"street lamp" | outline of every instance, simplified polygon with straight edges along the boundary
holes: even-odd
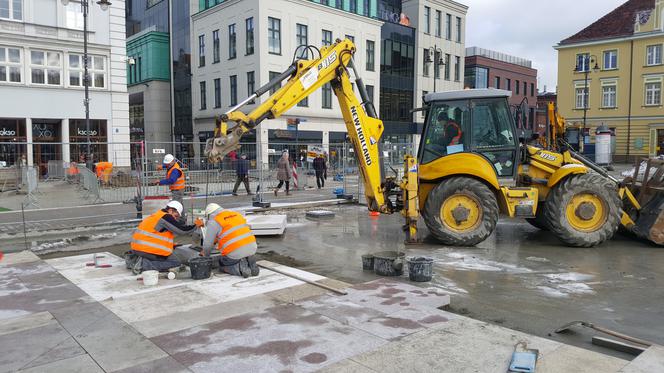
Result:
[[[85,118],[87,143],[86,154],[86,165],[91,171],[93,168],[93,164],[91,154],[90,129],[89,104],[89,89],[90,79],[88,71],[88,32],[87,21],[89,9],[89,0],[82,0],[80,1],[83,13],[83,28],[84,36],[83,34],[84,48],[83,56],[84,64],[84,75],[83,79],[84,89],[84,96]],[[107,0],[100,0],[96,2],[100,7],[102,11],[106,11],[112,3]],[[64,7],[69,4],[70,0],[60,0]]]
[[[588,76],[590,72],[590,65],[594,64],[592,69],[594,73],[600,70],[597,61],[597,57],[593,55],[586,55],[582,56],[582,60],[577,59],[577,64],[575,67],[574,72],[578,73],[580,72],[584,73],[584,82],[583,105],[583,130],[580,135],[579,151],[583,152],[584,146],[584,140],[587,121],[587,116],[589,97]],[[582,65],[578,64],[582,61]]]
[[[439,70],[438,71],[439,66],[441,66],[445,65],[445,62],[444,62],[442,57],[443,53],[442,49],[439,48],[435,45],[429,49],[429,53],[433,56],[433,61],[430,60],[426,62],[429,63],[433,62],[434,71],[433,76],[433,82],[434,80],[433,88],[433,92],[436,92],[436,78],[437,80],[436,74],[437,74]],[[436,58],[436,52],[438,52],[438,58]],[[440,76],[437,77],[440,78]]]

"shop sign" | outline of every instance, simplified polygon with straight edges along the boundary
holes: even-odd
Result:
[[[16,136],[16,131],[9,129],[7,129],[3,127],[0,131],[0,136],[4,136],[11,137]]]
[[[275,130],[274,134],[276,138],[288,139],[292,139],[296,137],[295,136],[291,131],[278,129],[276,130]]]
[[[320,155],[325,155],[325,148],[321,145],[308,145],[307,148],[307,162],[311,162]]]
[[[48,141],[54,140],[56,136],[56,132],[55,125],[47,124],[33,124],[33,138],[39,140],[50,140]]]
[[[165,154],[165,149],[152,149],[152,153],[155,154]]]
[[[88,130],[77,129],[77,134],[80,136],[95,136],[99,133],[95,130],[91,130],[87,131]]]

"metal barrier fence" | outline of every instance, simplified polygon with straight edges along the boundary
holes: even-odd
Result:
[[[19,185],[15,188],[0,188],[0,207],[16,209],[28,194],[32,206],[51,207],[75,206],[99,203],[136,201],[137,196],[168,196],[170,192],[167,185],[153,185],[157,181],[167,178],[162,165],[164,154],[172,150],[186,173],[186,196],[224,195],[233,193],[237,180],[237,168],[242,164],[241,155],[245,155],[248,162],[248,173],[251,192],[261,191],[267,199],[279,182],[277,175],[278,164],[284,150],[288,150],[290,165],[297,174],[297,190],[317,189],[316,174],[313,165],[313,158],[320,153],[324,156],[327,168],[327,178],[324,186],[330,196],[334,192],[363,195],[362,185],[355,155],[350,143],[334,143],[323,145],[319,142],[296,142],[242,143],[237,151],[228,155],[218,164],[210,164],[202,154],[204,142],[181,143],[94,143],[96,168],[90,169],[85,165],[85,144],[50,143],[42,148],[37,148],[38,143],[0,143],[5,146],[0,149],[10,149],[11,154],[0,152],[0,168],[0,186],[8,184],[6,178]],[[387,175],[401,176],[403,167],[403,155],[413,153],[412,143],[404,144],[384,144],[382,158]],[[245,193],[244,185],[240,182],[238,192]],[[21,170],[16,177],[11,177],[12,171]],[[291,179],[291,188],[295,190],[295,180]],[[14,164],[8,164],[8,160],[14,160]],[[30,187],[24,187],[30,179]],[[30,177],[25,173],[31,169]]]

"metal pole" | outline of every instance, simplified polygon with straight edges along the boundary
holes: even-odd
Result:
[[[433,78],[434,82],[433,87],[433,91],[435,94],[436,90],[436,81],[437,65],[437,61],[436,57],[437,47],[438,46],[434,45],[434,53],[433,60],[434,58],[433,65],[434,69],[433,74]]]
[[[93,164],[91,156],[90,129],[89,102],[89,86],[90,82],[88,70],[88,58],[89,60],[88,51],[88,15],[89,5],[88,0],[82,0],[81,4],[83,12],[84,28],[83,43],[84,41],[84,54],[83,58],[84,62],[84,97],[85,114],[86,136],[87,145],[86,148],[86,167],[91,170],[93,169]]]

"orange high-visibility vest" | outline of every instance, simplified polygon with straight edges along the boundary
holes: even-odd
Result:
[[[178,178],[175,183],[171,184],[169,187],[171,191],[176,190],[183,190],[185,187],[185,178],[183,170],[180,167],[177,161],[176,161],[172,167],[168,170],[167,175],[167,179],[169,179],[174,169],[178,169],[180,171],[180,175]]]
[[[461,142],[460,141],[462,134],[462,132],[460,127],[457,123],[453,121],[449,121],[448,124],[449,126],[450,124],[455,127],[456,127],[457,131],[457,135],[454,137],[452,139],[449,145],[457,145]]]
[[[224,210],[217,214],[214,219],[221,227],[221,231],[217,236],[217,248],[224,257],[233,251],[238,249],[246,245],[255,244],[256,240],[245,218],[240,214],[236,212],[228,210]]]
[[[162,256],[169,256],[173,253],[174,243],[174,235],[171,231],[160,232],[155,229],[159,221],[166,213],[160,210],[146,218],[139,224],[138,228],[134,231],[130,245],[132,250]]]

